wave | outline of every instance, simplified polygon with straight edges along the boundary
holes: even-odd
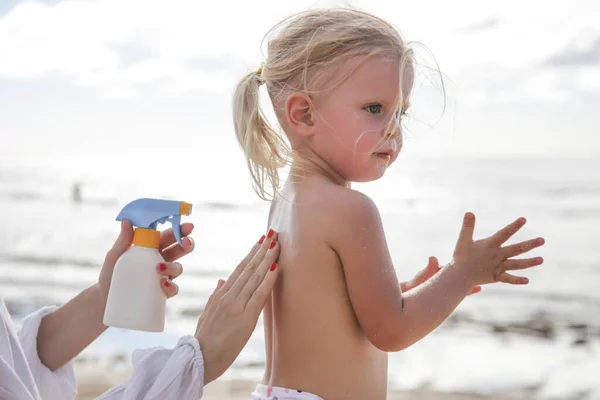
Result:
[[[35,298],[31,298],[26,301],[24,301],[7,298],[4,299],[5,304],[8,311],[12,318],[18,320],[33,312],[46,306],[60,306],[61,301],[55,301],[57,300],[45,297],[37,297]]]
[[[522,320],[516,321],[498,321],[491,318],[485,318],[477,317],[463,311],[456,311],[445,321],[444,328],[453,328],[458,325],[471,325],[485,329],[494,334],[517,334],[536,337],[542,339],[556,339],[560,332],[569,331],[578,337],[572,344],[579,345],[591,339],[600,340],[600,325],[592,321],[583,320],[575,322],[566,320],[550,313],[544,310],[538,310]]]
[[[551,303],[577,303],[596,308],[597,308],[600,313],[600,297],[596,297],[588,295],[576,293],[568,294],[564,293],[536,292],[531,291],[527,292],[519,292],[503,289],[490,289],[480,293],[477,295],[481,297],[500,298],[508,298],[513,300],[517,299],[541,301]]]
[[[48,267],[69,265],[84,268],[97,268],[100,264],[96,261],[85,260],[73,258],[62,257],[42,256],[28,255],[14,254],[0,253],[0,262],[19,264],[23,266],[38,266],[42,265]]]
[[[75,198],[67,196],[61,196],[38,192],[37,191],[0,191],[0,199],[4,199],[12,202],[29,203],[71,203],[75,205],[88,205],[111,208],[124,204],[122,199],[110,197],[106,198],[100,197],[92,197],[84,196]],[[245,204],[223,201],[208,201],[204,202],[197,202],[193,203],[194,208],[199,209],[227,210],[232,211],[245,209],[250,210],[255,209],[257,205],[251,204]]]
[[[40,193],[23,191],[16,191],[14,192],[0,192],[0,198],[4,198],[13,201],[17,201],[21,202],[26,201],[30,202],[43,200],[44,196]]]
[[[87,269],[90,268],[100,268],[102,263],[98,261],[92,260],[65,257],[26,255],[20,254],[0,253],[0,264],[5,263],[18,264],[20,268],[31,268],[42,267],[44,268],[60,266],[70,266]],[[228,274],[232,271],[213,268],[203,268],[192,265],[185,266],[185,276],[204,277],[208,278],[221,277],[225,274]]]
[[[543,188],[539,191],[543,194],[553,197],[562,197],[585,196],[600,195],[600,185],[594,184],[597,182],[587,182],[576,185],[573,185],[557,187]]]
[[[581,219],[596,218],[600,218],[600,208],[579,208],[577,209],[574,208],[570,209],[563,209],[558,211],[559,216],[564,218],[571,219]]]

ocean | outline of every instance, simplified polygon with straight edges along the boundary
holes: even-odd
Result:
[[[372,197],[380,208],[388,242],[399,279],[407,280],[426,265],[428,256],[436,255],[442,264],[450,260],[465,210],[477,214],[476,238],[483,238],[523,215],[529,222],[511,241],[543,236],[547,245],[530,253],[545,258],[544,265],[522,272],[531,280],[528,286],[488,285],[481,293],[467,298],[441,327],[410,348],[390,355],[389,381],[392,388],[487,393],[519,393],[541,399],[600,399],[600,159],[547,157],[423,158],[400,158],[381,181],[354,186]],[[181,335],[194,333],[197,318],[219,277],[224,279],[265,230],[268,207],[244,184],[246,171],[238,170],[238,181],[199,178],[190,183],[179,180],[166,182],[164,176],[141,179],[132,174],[77,173],[59,168],[0,166],[0,207],[4,210],[0,232],[0,293],[17,323],[28,313],[44,305],[61,304],[96,281],[105,254],[115,239],[120,226],[114,219],[125,203],[140,197],[158,197],[193,202],[194,212],[183,220],[195,223],[196,251],[183,259],[184,273],[177,281],[181,294],[168,301],[166,332],[144,333],[111,328],[79,356],[83,360],[101,363],[108,368],[121,368],[135,347],[173,346]],[[238,360],[222,379],[260,379],[265,361],[261,321]],[[74,201],[73,189],[79,184],[82,201]]]

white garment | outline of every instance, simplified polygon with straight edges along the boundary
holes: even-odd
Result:
[[[251,395],[249,400],[323,400],[320,396],[300,390],[289,389],[280,387],[270,386],[259,384]]]
[[[53,311],[56,307],[46,307],[28,316],[23,322],[21,329],[17,335],[2,298],[0,298],[0,400],[73,400],[76,394],[76,381],[72,361],[52,372],[42,364],[37,353],[37,336],[40,323],[44,316]],[[134,368],[132,376],[126,383],[107,392],[98,398],[104,400],[148,400],[152,399],[171,400],[199,400],[203,392],[204,367],[202,354],[197,340],[192,336],[186,336],[181,338],[174,349],[156,348],[134,351],[132,358]]]
[[[45,307],[30,315],[23,321],[22,328],[17,336],[12,321],[4,304],[4,300],[0,298],[0,400],[56,400],[73,399],[76,394],[76,383],[72,361],[52,372],[42,364],[37,353],[37,333],[42,318],[56,307]]]

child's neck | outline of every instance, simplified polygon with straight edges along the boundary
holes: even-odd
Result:
[[[350,187],[351,182],[347,180],[328,164],[323,160],[318,157],[308,157],[305,155],[295,155],[290,170],[290,177],[292,180],[311,177],[318,177],[326,179],[336,185],[347,187]]]

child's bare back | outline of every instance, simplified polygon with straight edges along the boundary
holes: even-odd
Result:
[[[350,189],[338,186],[322,178],[310,177],[297,184],[288,182],[271,206],[269,225],[279,233],[281,275],[264,312],[267,359],[267,365],[263,384],[297,389],[318,394],[326,400],[347,399],[384,399],[387,388],[387,353],[378,349],[366,338],[355,315],[346,286],[344,272],[339,256],[332,248],[330,239],[342,225],[339,208]]]

